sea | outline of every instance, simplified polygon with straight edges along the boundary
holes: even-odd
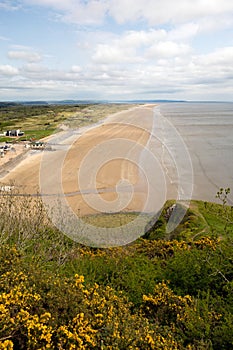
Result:
[[[216,195],[220,188],[230,188],[231,192],[228,196],[228,204],[233,205],[233,103],[205,102],[181,102],[177,103],[159,103],[154,110],[154,127],[153,132],[154,138],[159,138],[163,148],[162,161],[168,177],[169,181],[179,187],[178,192],[179,199],[192,199],[216,202],[220,202]],[[153,149],[153,137],[151,140],[151,146]]]

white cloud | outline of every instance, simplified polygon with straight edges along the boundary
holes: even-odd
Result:
[[[71,68],[71,72],[75,73],[79,73],[83,70],[82,69],[81,67],[77,65],[73,65]]]
[[[129,21],[145,20],[151,25],[156,25],[170,22],[175,23],[191,21],[203,17],[209,17],[226,14],[233,10],[233,3],[229,0],[221,0],[223,1],[213,0],[209,1],[205,0],[193,0],[192,2],[188,0],[178,0],[174,1],[168,0],[128,0],[127,2],[123,0],[111,0],[110,13],[118,23],[123,23]]]
[[[163,29],[159,30],[155,30],[151,29],[147,31],[143,30],[139,31],[128,31],[119,36],[115,36],[111,41],[107,40],[105,43],[97,44],[94,50],[94,53],[92,57],[95,62],[99,63],[112,64],[117,63],[121,64],[128,63],[141,63],[145,62],[149,59],[172,58],[189,54],[192,50],[190,45],[187,42],[188,38],[192,37],[197,32],[198,28],[196,25],[188,24],[174,30],[167,31]],[[174,41],[169,39],[174,38]]]
[[[189,22],[191,23],[186,23],[182,25],[178,26],[170,31],[168,34],[169,39],[172,40],[186,40],[191,39],[197,35],[200,29],[200,27],[197,23]]]
[[[36,62],[41,61],[42,57],[37,53],[36,52],[32,52],[24,50],[18,50],[14,51],[12,50],[8,52],[8,58],[12,59],[23,60],[30,62]]]
[[[82,69],[77,67],[79,66],[73,66],[70,70],[52,69],[49,68],[45,66],[32,63],[30,63],[21,67],[19,71],[22,79],[26,78],[27,80],[40,82],[38,81],[58,81],[56,82],[60,83],[63,81],[68,81],[73,82],[77,80],[80,76],[81,70]]]
[[[122,67],[117,64],[89,64],[85,67],[74,66],[66,70],[54,70],[35,64],[28,64],[24,66],[18,71],[12,67],[8,67],[8,75],[10,72],[14,81],[0,77],[1,86],[12,88],[13,87],[19,91],[23,89],[30,89],[30,95],[39,96],[43,98],[54,95],[57,98],[69,97],[92,96],[96,98],[139,98],[143,96],[157,98],[164,96],[167,98],[189,98],[193,96],[201,98],[205,97],[207,88],[208,88],[208,94],[226,91],[229,97],[233,92],[232,84],[233,70],[232,66],[228,63],[232,61],[233,48],[225,48],[222,50],[217,50],[206,55],[193,55],[188,58],[184,57],[160,59],[155,62],[152,60],[145,65],[140,63],[133,65],[130,64]],[[18,73],[17,80],[14,77],[13,72]],[[5,73],[7,72],[6,65],[3,69]],[[2,71],[2,65],[0,71]]]
[[[133,63],[142,60],[138,57],[136,57],[133,48],[128,47],[122,47],[118,44],[120,43],[115,43],[115,45],[105,45],[103,44],[97,45],[96,51],[93,56],[93,60],[96,62],[103,64],[104,63],[110,64],[121,63],[119,64],[128,62]]]
[[[230,12],[225,14],[226,15],[218,16],[214,16],[206,18],[201,18],[199,21],[199,28],[200,32],[208,32],[212,33],[218,30],[230,28],[233,26],[233,11]]]
[[[92,0],[94,1],[89,1],[84,4],[80,3],[75,6],[72,6],[73,10],[71,11],[68,10],[64,17],[64,20],[69,22],[78,23],[80,22],[88,24],[98,24],[102,23],[105,17],[107,9],[105,1]]]
[[[79,23],[94,24],[103,22],[106,17],[110,15],[118,23],[124,23],[140,21],[144,21],[151,25],[158,25],[166,23],[173,23],[188,22],[203,18],[211,18],[220,19],[220,16],[232,14],[233,8],[233,2],[230,0],[180,0],[173,1],[169,0],[110,0],[88,0],[84,1],[80,0],[22,0],[25,4],[32,5],[46,6],[57,12],[61,19],[75,23]]]
[[[53,43],[50,48],[47,38],[43,40],[42,50],[33,48],[34,43],[28,42],[28,46],[16,45],[5,48],[7,43],[1,42],[2,50],[10,50],[2,58],[6,64],[0,66],[0,85],[10,88],[33,89],[36,98],[37,94],[43,95],[43,89],[51,95],[62,96],[62,89],[69,96],[94,96],[98,98],[138,98],[142,95],[149,97],[159,98],[158,93],[167,94],[165,98],[192,98],[195,91],[200,91],[200,95],[207,96],[213,91],[226,91],[227,96],[233,96],[233,49],[230,45],[230,30],[225,31],[228,41],[224,42],[225,37],[218,29],[233,27],[233,2],[224,0],[195,0],[191,1],[179,0],[174,1],[164,0],[65,0],[19,0],[18,2],[26,4],[29,11],[33,6],[43,6],[55,13],[56,18],[65,21],[72,39],[68,37],[65,43],[53,32]],[[7,64],[7,58],[10,63],[17,59],[17,68]],[[57,29],[62,30],[63,23],[55,23]],[[67,26],[68,21],[79,26]],[[20,42],[19,38],[15,35],[14,41]],[[206,38],[210,38],[211,43],[205,42]],[[30,14],[36,13],[34,7]],[[43,11],[43,19],[47,16]],[[215,42],[214,30],[217,34]],[[47,13],[50,19],[51,11]],[[76,41],[72,36],[76,34]],[[216,48],[216,44],[223,47]],[[54,24],[50,23],[52,29]],[[35,30],[40,29],[35,26]]]
[[[10,48],[13,50],[21,50],[30,51],[33,49],[29,46],[17,44],[13,44],[9,46],[11,47]]]
[[[194,86],[199,84],[208,87],[208,91],[206,91],[207,95],[212,90],[213,86],[222,86],[222,91],[223,93],[225,84],[232,84],[233,76],[233,64],[232,66],[233,58],[233,47],[229,48],[224,48],[205,55],[201,55],[193,56],[191,61],[187,65],[187,67],[184,72],[185,76],[192,82]]]
[[[57,18],[68,22],[80,24],[81,23],[90,24],[94,24],[101,23],[104,19],[107,13],[109,1],[107,0],[90,0],[86,1],[78,0],[65,0],[67,1],[61,0],[23,0],[24,4],[33,5],[45,6],[51,8],[55,11],[57,11]]]
[[[154,45],[148,50],[147,55],[148,57],[153,58],[172,58],[185,55],[191,52],[191,50],[190,46],[183,44],[179,44],[175,42],[169,41],[161,41]]]
[[[19,3],[16,1],[15,1],[4,0],[0,1],[0,9],[6,10],[9,11],[13,11],[17,10],[21,7]]]
[[[18,70],[18,69],[10,65],[0,65],[0,74],[8,76],[13,76],[17,75],[19,71]]]
[[[232,84],[233,76],[233,47],[224,47],[226,48],[218,49],[205,55],[194,56],[189,64],[189,68],[192,73],[193,82],[208,86],[208,88],[211,92],[213,85],[217,85],[222,86],[223,93],[224,89],[224,84]]]
[[[118,37],[118,42],[121,47],[133,47],[135,48],[143,46],[145,47],[152,44],[156,41],[161,40],[166,38],[167,34],[167,33],[164,29],[158,30],[150,29],[147,31],[143,30],[137,31],[128,31],[123,34],[119,39]]]
[[[205,55],[201,55],[197,57],[197,61],[200,65],[205,67],[211,65],[212,67],[215,66],[224,68],[228,70],[233,70],[233,46],[231,47],[226,47],[219,49],[217,49],[213,52]],[[214,75],[218,72],[214,71],[213,71],[213,75]]]
[[[27,64],[22,67],[23,71],[30,73],[40,73],[38,74],[46,72],[48,69],[44,66],[40,65],[36,63],[29,63]]]

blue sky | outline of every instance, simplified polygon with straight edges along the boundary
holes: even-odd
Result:
[[[172,99],[233,101],[233,0],[227,0],[74,0],[0,0],[0,100],[103,99],[111,100],[120,99]]]

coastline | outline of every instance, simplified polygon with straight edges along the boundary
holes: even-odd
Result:
[[[22,188],[27,192],[32,194],[37,193],[41,182],[40,175],[42,158],[46,155],[48,161],[52,164],[54,169],[56,169],[56,159],[62,151],[65,152],[70,148],[66,156],[66,160],[64,164],[63,175],[62,189],[67,196],[67,200],[69,204],[75,212],[81,212],[82,215],[96,213],[97,211],[92,209],[86,204],[85,199],[99,196],[108,204],[115,201],[117,197],[116,186],[121,179],[125,179],[134,186],[135,195],[125,209],[127,211],[140,211],[144,208],[145,196],[144,194],[145,190],[140,184],[139,179],[140,175],[136,166],[139,161],[139,156],[138,152],[146,145],[150,136],[152,119],[151,115],[154,105],[148,105],[134,106],[127,110],[121,111],[108,116],[104,119],[94,125],[86,126],[74,132],[65,131],[51,136],[47,138],[48,144],[53,144],[53,140],[60,140],[60,150],[51,152],[47,151],[39,154],[27,154],[24,160],[20,162],[5,176],[0,181],[4,184],[15,183],[16,187]],[[116,159],[108,164],[99,172],[96,184],[96,188],[99,193],[91,193],[93,189],[89,187],[89,193],[84,194],[84,199],[80,200],[81,195],[76,193],[81,192],[77,184],[77,176],[76,172],[80,165],[81,158],[79,157],[81,153],[86,154],[91,150],[96,148],[103,140],[110,142],[117,142],[120,140],[127,140],[132,143],[141,145],[140,150],[136,149],[125,152],[122,145],[123,159]],[[56,190],[54,180],[54,174],[47,177],[47,182],[46,186],[50,193],[56,194]],[[123,184],[123,188],[120,184],[120,192],[126,195],[131,190],[127,184]],[[133,155],[133,162],[125,160]],[[50,171],[52,166],[47,166]]]

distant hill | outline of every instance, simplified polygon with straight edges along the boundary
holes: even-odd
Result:
[[[38,101],[20,101],[4,102],[0,102],[0,107],[5,107],[21,105],[27,105],[31,106],[36,105],[74,105],[79,104],[77,105],[92,104],[109,104],[120,103],[125,104],[152,103],[175,103],[188,102],[184,100],[172,100],[158,99],[156,100],[60,100]]]
[[[19,103],[13,102],[1,102],[0,100],[0,108],[5,107],[10,107],[20,105]]]
[[[19,103],[22,105],[48,105],[48,102],[46,101],[24,101]]]

